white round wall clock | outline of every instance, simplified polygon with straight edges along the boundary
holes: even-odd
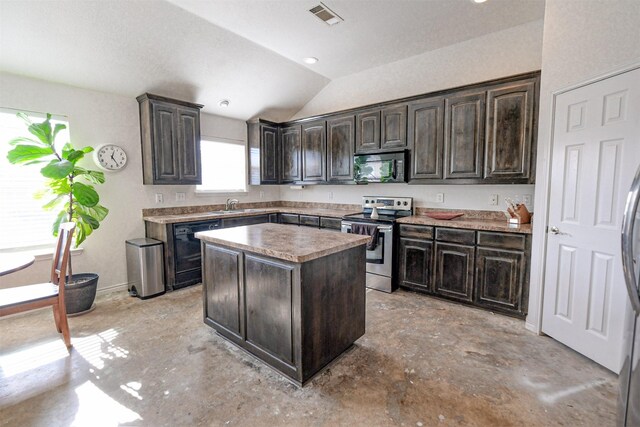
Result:
[[[127,156],[124,150],[119,146],[111,144],[107,144],[99,147],[94,152],[94,159],[97,165],[102,169],[109,171],[116,171],[124,168],[127,162]]]

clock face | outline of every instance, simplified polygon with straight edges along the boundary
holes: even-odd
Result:
[[[97,165],[103,169],[111,171],[120,170],[126,165],[127,159],[126,154],[122,148],[116,145],[107,144],[100,147],[94,152]]]

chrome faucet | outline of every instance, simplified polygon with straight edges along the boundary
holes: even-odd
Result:
[[[225,207],[225,211],[234,210],[236,207],[236,203],[237,205],[238,201],[239,200],[230,198],[226,200]]]

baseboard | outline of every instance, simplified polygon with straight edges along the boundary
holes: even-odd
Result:
[[[538,335],[542,335],[541,331],[539,330],[535,324],[527,322],[525,322],[525,329]]]
[[[97,291],[95,292],[98,294],[104,294],[114,292],[123,291],[127,291],[128,289],[128,283],[120,283],[122,284],[117,284],[104,287],[98,287]]]

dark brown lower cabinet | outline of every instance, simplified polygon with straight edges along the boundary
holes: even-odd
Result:
[[[435,293],[439,295],[458,300],[469,302],[473,301],[474,275],[475,259],[475,247],[466,245],[446,243],[436,241],[435,246]]]
[[[400,240],[398,261],[399,267],[399,284],[408,288],[430,292],[432,291],[432,266],[433,242],[429,241],[406,238],[401,237]]]
[[[204,322],[230,341],[241,347],[282,373],[298,385],[302,385],[321,369],[351,346],[365,331],[365,249],[364,245],[301,263],[293,263],[227,247],[203,242]]]
[[[401,224],[399,228],[397,274],[399,287],[446,298],[522,318],[526,316],[528,300],[530,253],[530,236],[523,234],[467,230],[417,225]]]
[[[480,247],[477,251],[477,259],[476,263],[477,269],[477,290],[475,298],[476,304],[491,308],[510,310],[517,312],[521,311],[525,276],[525,257],[524,252]]]

